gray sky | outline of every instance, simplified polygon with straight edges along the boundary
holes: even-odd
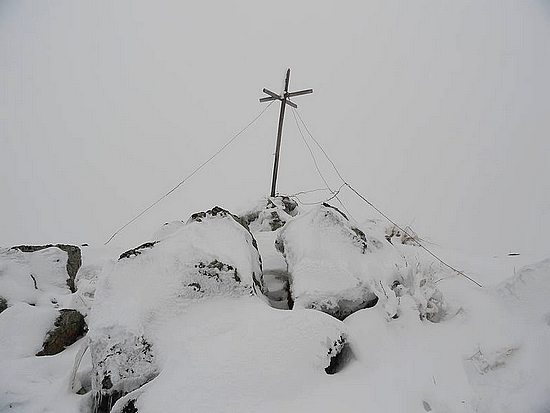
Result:
[[[264,107],[258,102],[263,86],[280,92],[285,68],[292,67],[291,90],[313,87],[316,93],[295,99],[303,118],[349,182],[400,224],[411,224],[422,237],[449,248],[486,254],[504,254],[510,251],[550,253],[546,234],[550,233],[549,112],[550,80],[550,2],[543,0],[482,0],[398,2],[284,1],[186,2],[104,1],[82,2],[54,0],[48,2],[3,0],[0,4],[0,195],[0,245],[54,242],[101,244],[123,224],[172,187],[249,122]],[[240,208],[269,193],[278,109],[275,105],[215,161],[113,241],[125,247],[141,243],[166,221],[181,219],[217,204],[232,209]],[[290,113],[285,120],[279,191],[289,193],[323,187]],[[378,215],[347,192],[341,198],[358,221]],[[320,166],[334,188],[340,183],[324,160]],[[307,201],[323,199],[319,192]]]

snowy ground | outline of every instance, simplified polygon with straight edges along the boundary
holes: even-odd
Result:
[[[435,252],[465,271],[484,286],[479,287],[460,276],[441,269],[434,259],[410,246],[400,245],[395,248],[414,263],[417,291],[399,297],[399,318],[391,319],[383,304],[359,311],[341,321],[321,312],[305,309],[281,310],[270,307],[265,300],[248,294],[212,297],[155,318],[149,325],[159,359],[159,372],[155,378],[114,406],[114,412],[129,398],[136,399],[135,406],[140,413],[171,411],[194,412],[413,412],[541,413],[550,411],[550,359],[548,352],[550,341],[550,260],[542,261],[530,256],[469,257],[434,247]],[[58,308],[76,308],[85,313],[93,306],[95,288],[108,275],[102,268],[112,268],[121,252],[115,248],[83,248],[83,265],[77,276],[78,291],[72,294],[54,279],[42,278],[45,286],[42,291],[40,273],[36,276],[40,289],[35,289],[30,278],[21,276],[41,260],[53,262],[50,273],[55,275],[63,261],[52,250],[34,254],[33,258],[0,249],[0,295],[8,298],[9,307],[0,314],[0,412],[89,412],[92,404],[90,351],[86,352],[78,368],[75,388],[71,389],[73,361],[88,338],[81,340],[56,356],[36,357],[45,335],[53,324]],[[446,317],[438,323],[421,318],[422,276],[428,277],[445,301]],[[264,274],[286,271],[286,261],[273,245],[279,231],[255,233],[262,258]],[[346,335],[354,356],[339,373],[326,375],[327,351],[340,334]],[[153,273],[146,277],[134,266],[132,290],[142,294],[135,304],[144,314],[152,308],[146,292]],[[112,322],[125,316],[112,308]],[[367,233],[372,232],[372,222],[359,226]],[[167,248],[161,260],[169,269],[171,264],[166,260]],[[88,393],[76,395],[81,388]]]

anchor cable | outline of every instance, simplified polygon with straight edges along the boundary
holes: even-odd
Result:
[[[364,196],[361,194],[346,181],[339,171],[335,164],[321,145],[318,140],[314,138],[297,109],[294,109],[297,115],[311,139],[315,142],[330,163],[341,180],[343,186],[347,186],[352,192],[376,211],[398,229],[408,236],[422,249],[443,265],[459,275],[461,275],[473,283],[482,288],[483,286],[478,282],[461,271],[452,266],[443,260],[430,250],[418,241],[410,234],[376,206]]]
[[[325,184],[327,189],[333,195],[321,203],[330,201],[335,198],[343,208],[351,219],[355,222],[355,220],[349,211],[338,196],[343,186],[343,185],[336,191],[332,190],[330,186],[320,170],[315,156],[301,129],[297,116],[298,112],[295,108],[291,107],[292,111],[299,133],[307,148],[312,158],[315,167],[318,173],[322,180]],[[314,205],[318,203],[301,203],[304,205]],[[305,126],[304,122],[301,123]]]
[[[142,211],[112,234],[110,238],[103,244],[106,245],[118,234],[150,210],[175,191],[204,167],[232,143],[264,114],[275,101],[272,101],[253,119],[211,156],[197,167],[189,174],[184,178],[175,186]]]

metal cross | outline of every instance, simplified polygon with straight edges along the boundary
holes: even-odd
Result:
[[[280,150],[284,117],[285,109],[287,104],[296,109],[297,105],[288,98],[313,93],[313,89],[308,89],[292,92],[288,92],[290,76],[290,67],[286,73],[285,84],[283,93],[280,95],[273,92],[265,88],[262,91],[269,96],[260,98],[260,102],[267,102],[275,100],[280,100],[281,102],[280,113],[278,127],[276,147],[271,189],[271,197],[274,197],[276,192],[276,184],[278,172]]]

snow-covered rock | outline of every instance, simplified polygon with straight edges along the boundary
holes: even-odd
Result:
[[[18,302],[23,302],[38,306],[55,306],[62,300],[70,296],[71,292],[71,276],[67,273],[68,263],[68,254],[57,246],[47,247],[16,247],[9,249],[0,249],[0,295],[6,300],[8,305],[12,305]]]
[[[252,232],[274,231],[284,226],[288,221],[302,212],[296,201],[287,196],[276,196],[262,199],[251,209],[239,215],[243,221],[248,224]]]
[[[195,302],[222,297],[235,298],[252,295],[254,280],[261,277],[261,261],[253,235],[228,211],[216,207],[206,212],[194,214],[185,225],[168,232],[166,237],[153,242],[146,243],[122,254],[118,260],[105,268],[96,292],[95,303],[91,314],[89,338],[92,360],[94,368],[93,387],[97,400],[95,408],[108,410],[116,399],[148,382],[158,374],[163,364],[163,355],[158,352],[153,330],[159,325],[171,325],[172,320]]]
[[[287,224],[280,232],[276,241],[276,246],[286,259],[290,280],[291,295],[296,307],[316,309],[330,314],[339,319],[343,319],[355,311],[375,305],[378,301],[377,280],[384,280],[393,274],[392,264],[378,262],[377,251],[383,248],[386,241],[369,236],[351,224],[345,215],[335,208],[327,204],[323,204],[301,215]]]
[[[64,251],[67,255],[66,263],[67,279],[67,284],[72,292],[76,292],[75,283],[75,279],[82,262],[82,256],[80,248],[78,246],[63,244],[50,244],[41,246],[27,245],[14,246],[10,249],[18,250],[24,252],[31,253],[54,247]]]

